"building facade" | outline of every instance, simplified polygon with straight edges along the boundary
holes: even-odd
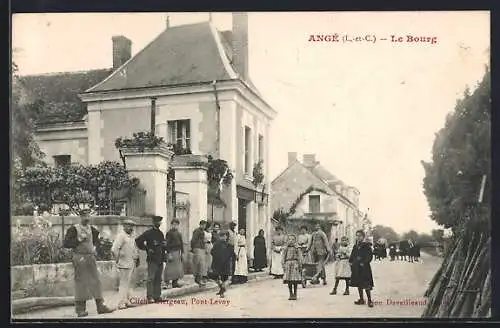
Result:
[[[329,172],[316,159],[315,154],[304,154],[302,163],[297,158],[297,153],[291,152],[288,156],[288,166],[271,184],[272,199],[271,206],[273,213],[280,210],[289,214],[288,220],[301,219],[313,219],[329,221],[333,224],[328,236],[332,242],[336,239],[346,235],[353,242],[355,235],[355,231],[362,228],[363,222],[363,217],[359,207],[359,191],[354,187],[347,185]]]
[[[191,204],[204,202],[193,215],[198,218],[190,218],[189,233],[196,227],[193,223],[203,219],[226,223],[236,220],[238,227],[247,229],[248,250],[252,254],[253,240],[259,229],[264,229],[269,235],[271,215],[269,201],[270,182],[268,177],[269,165],[269,143],[271,123],[276,113],[264,100],[250,79],[248,69],[248,16],[243,13],[234,13],[232,31],[218,31],[211,22],[206,22],[166,28],[158,37],[135,55],[131,57],[131,41],[124,37],[113,37],[113,68],[108,76],[96,83],[79,83],[86,88],[76,92],[86,110],[82,118],[68,122],[45,123],[38,126],[36,138],[49,163],[57,165],[74,162],[89,164],[97,164],[103,161],[121,161],[119,153],[115,146],[115,140],[120,137],[131,137],[134,132],[149,131],[153,121],[155,133],[169,143],[190,150],[191,154],[223,159],[227,162],[234,176],[232,184],[222,190],[221,197],[224,205],[212,206],[207,203],[206,194],[198,198],[197,189],[191,187],[196,181],[187,180],[176,184]],[[263,182],[253,183],[254,166],[262,160]],[[146,197],[166,192],[159,184]],[[167,218],[167,212],[161,207],[159,215]]]

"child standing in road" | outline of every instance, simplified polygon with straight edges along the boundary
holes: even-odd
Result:
[[[283,282],[288,285],[289,293],[290,293],[289,300],[297,300],[297,288],[298,284],[302,282],[302,267],[303,255],[301,251],[296,244],[296,239],[295,235],[288,235],[288,244],[283,253],[282,262],[283,269],[284,271]]]
[[[228,278],[231,274],[231,265],[234,255],[234,248],[227,242],[229,235],[228,231],[223,231],[219,233],[219,237],[216,241],[211,251],[212,259],[212,264],[213,274],[216,279],[216,282],[220,290],[216,293],[222,298],[224,298],[224,293],[226,290],[227,283]]]
[[[331,296],[337,294],[337,288],[339,284],[340,280],[345,280],[346,285],[344,295],[349,295],[349,288],[351,273],[351,269],[349,261],[349,258],[351,250],[348,246],[348,238],[345,236],[341,238],[340,246],[337,249],[335,256],[335,284],[333,289],[330,293]]]

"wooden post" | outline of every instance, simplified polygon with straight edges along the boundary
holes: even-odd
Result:
[[[156,115],[156,98],[151,98],[151,133],[154,137],[155,133],[155,131],[156,121],[155,123]]]

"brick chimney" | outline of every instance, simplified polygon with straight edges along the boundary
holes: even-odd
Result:
[[[121,66],[127,61],[131,58],[132,41],[124,36],[112,36],[113,52],[113,68],[115,70]]]
[[[232,62],[238,74],[244,79],[248,79],[249,70],[248,69],[248,18],[247,13],[232,13],[232,20]]]
[[[297,152],[288,152],[288,166],[290,166],[294,164],[296,161],[297,163]]]
[[[303,157],[303,164],[308,167],[312,167],[319,163],[316,160],[316,155],[314,154],[304,154]]]

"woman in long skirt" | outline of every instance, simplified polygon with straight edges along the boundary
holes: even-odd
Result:
[[[345,235],[341,240],[340,246],[338,247],[335,256],[335,284],[333,289],[330,293],[331,296],[337,294],[337,288],[341,279],[345,281],[345,291],[343,295],[349,295],[349,287],[351,275],[351,269],[349,261],[349,258],[351,250],[348,246],[348,239]]]
[[[275,234],[272,239],[272,249],[270,274],[274,276],[275,279],[279,279],[283,277],[284,272],[282,264],[282,258],[284,247],[286,242],[286,238],[281,227],[276,227]]]
[[[204,233],[205,253],[206,251],[205,263],[205,267],[203,273],[203,278],[204,280],[208,280],[211,272],[212,266],[212,259],[211,250],[213,246],[212,241],[212,234],[210,231],[211,226],[210,223],[207,223]]]
[[[248,266],[247,253],[245,233],[245,229],[240,229],[238,234],[236,243],[235,248],[236,260],[235,267],[235,271],[232,280],[232,284],[237,284],[246,283],[248,280]]]
[[[311,242],[311,236],[308,232],[308,228],[305,225],[300,227],[300,232],[297,239],[298,246],[301,251],[302,251],[303,257],[303,263],[312,263],[312,261],[309,250]]]
[[[296,244],[296,239],[295,235],[288,235],[288,243],[287,247],[283,250],[283,258],[282,263],[284,270],[283,283],[288,285],[289,293],[290,293],[289,300],[297,300],[297,288],[298,284],[302,282],[302,260],[303,256]]]
[[[358,230],[356,233],[356,237],[357,241],[355,246],[354,246],[349,259],[351,266],[352,273],[351,275],[350,286],[358,288],[359,300],[353,302],[357,305],[362,305],[366,304],[363,295],[363,291],[365,291],[368,301],[368,306],[373,308],[373,303],[371,297],[371,291],[374,286],[372,272],[370,264],[373,257],[373,252],[368,242],[364,242],[365,234],[363,230]]]
[[[258,234],[259,235],[254,238],[254,254],[253,267],[255,271],[262,271],[263,268],[267,267],[267,254],[266,243],[264,235],[264,230],[260,229]]]

